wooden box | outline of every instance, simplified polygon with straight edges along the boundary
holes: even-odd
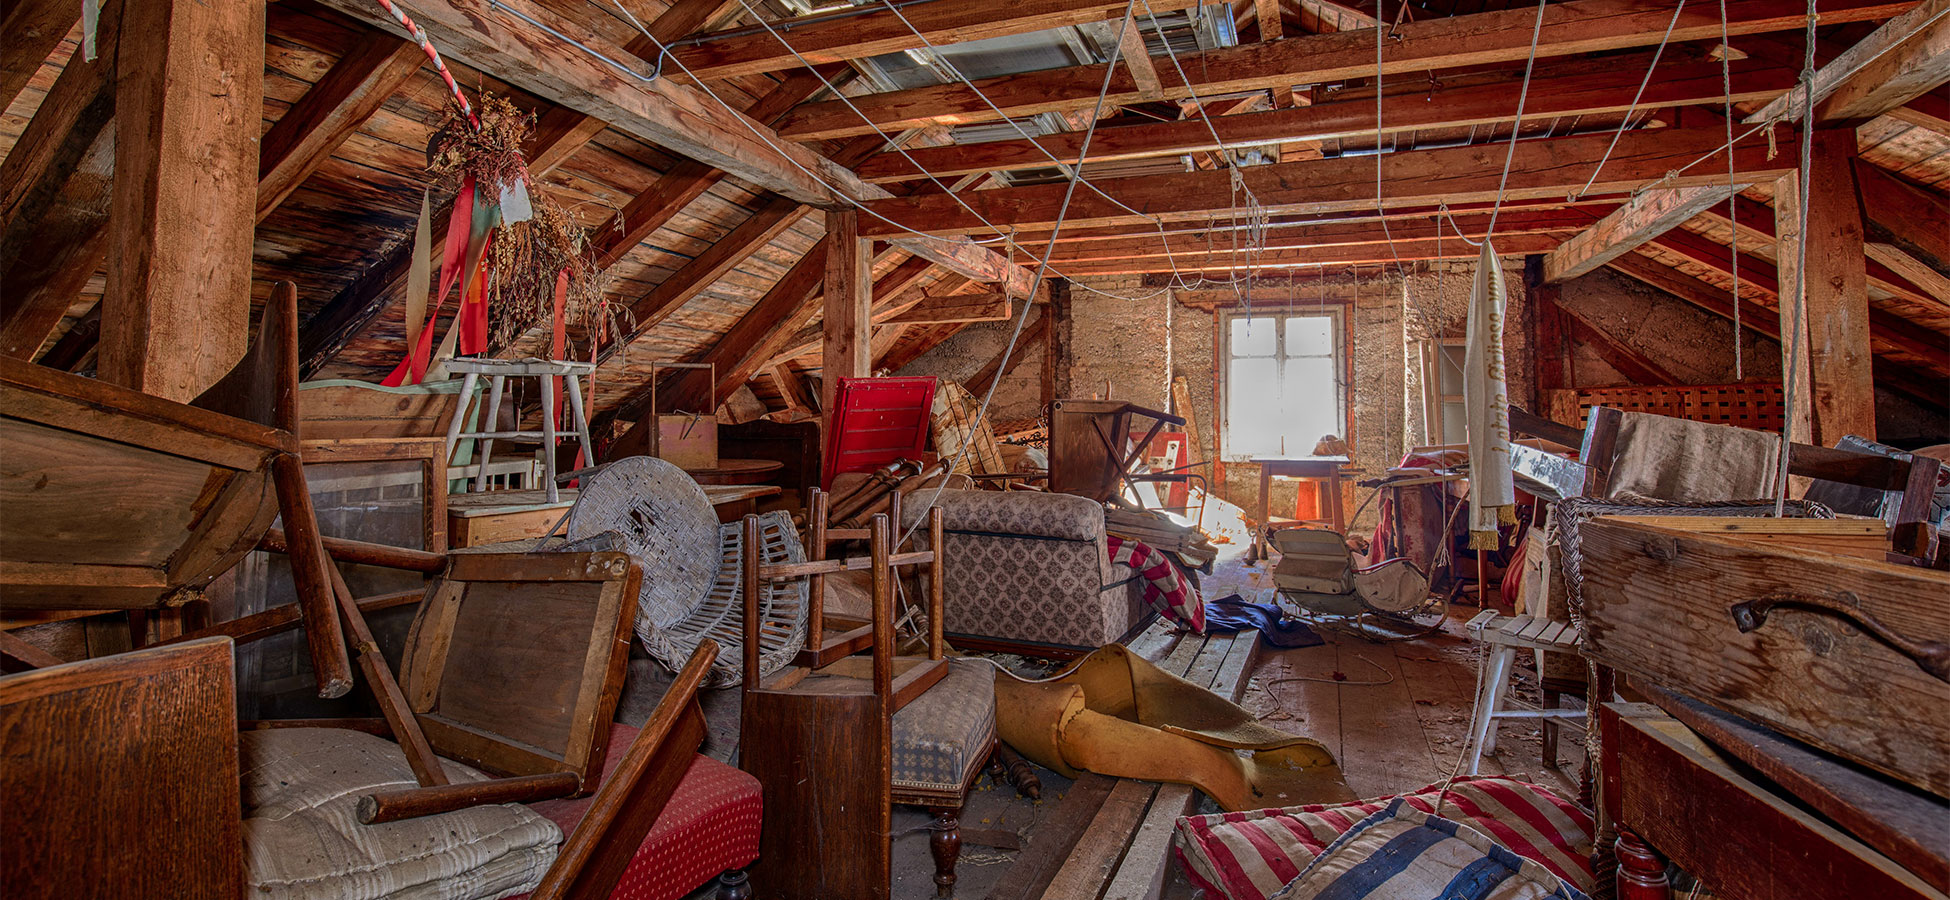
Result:
[[[1581,545],[1586,655],[1638,678],[1684,693],[1939,795],[1950,796],[1950,651],[1939,642],[1950,633],[1950,573],[1807,549],[1772,538],[1757,540],[1605,516],[1582,526]]]
[[[313,381],[299,385],[300,438],[308,441],[363,440],[445,436],[459,405],[460,379],[421,385],[393,387],[348,380]]]

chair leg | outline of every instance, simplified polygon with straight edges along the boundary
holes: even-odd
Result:
[[[1507,647],[1497,646],[1485,664],[1485,681],[1479,694],[1478,705],[1472,726],[1469,774],[1477,774],[1481,756],[1495,753],[1496,739],[1495,715],[1500,707],[1503,692],[1506,686],[1510,665],[1514,652]]]
[[[1547,768],[1553,768],[1557,766],[1561,720],[1547,717],[1541,720],[1543,726],[1542,749],[1543,764]],[[1559,707],[1561,694],[1555,690],[1542,689],[1543,709],[1554,710]]]
[[[930,810],[936,817],[931,826],[930,849],[936,867],[934,881],[937,886],[937,896],[944,898],[952,896],[957,877],[955,870],[961,847],[961,838],[959,832],[958,809],[935,807]]]
[[[753,894],[750,886],[748,873],[741,868],[722,873],[717,879],[718,885],[715,900],[751,900]]]

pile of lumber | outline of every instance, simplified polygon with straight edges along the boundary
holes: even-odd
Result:
[[[1218,551],[1202,532],[1192,527],[1179,524],[1166,515],[1153,511],[1112,506],[1106,510],[1106,532],[1121,537],[1136,540],[1162,552],[1177,554],[1186,564],[1209,573]]]

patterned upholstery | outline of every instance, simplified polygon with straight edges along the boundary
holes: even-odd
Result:
[[[1193,884],[1224,900],[1265,900],[1299,875],[1339,836],[1396,798],[1387,797],[1344,804],[1322,804],[1178,818],[1174,831],[1173,853]],[[1540,863],[1553,874],[1588,893],[1594,884],[1589,861],[1594,825],[1589,814],[1541,786],[1499,776],[1468,776],[1457,779],[1445,797],[1438,783],[1401,796],[1414,808],[1433,813],[1440,798],[1441,814],[1475,828],[1518,855]]]
[[[722,872],[748,866],[758,856],[761,816],[760,784],[750,774],[698,754],[631,861],[611,896],[612,900],[678,900]],[[560,799],[532,804],[530,808],[558,825],[565,834],[570,833],[588,811],[594,798]],[[613,724],[604,775],[607,779],[638,734],[638,728]]]
[[[892,722],[892,783],[895,791],[959,792],[983,761],[996,729],[993,667],[984,661],[951,660],[948,675],[894,715]]]
[[[1149,610],[1132,569],[1110,564],[1105,538],[1102,506],[1084,497],[1037,492],[943,491],[938,504],[945,511],[945,629],[950,633],[1089,648],[1110,644],[1129,632]],[[919,522],[925,511],[919,503],[903,508],[904,527]],[[924,550],[926,530],[922,528],[915,537]]]
[[[561,834],[556,825],[517,804],[490,805],[378,825],[360,825],[355,814],[359,797],[373,792],[412,788],[418,785],[397,743],[373,735],[339,728],[293,728],[244,731],[239,740],[244,855],[250,897],[271,900],[486,900],[532,889],[555,857]],[[458,762],[442,761],[447,776],[457,785],[486,779],[485,775]]]

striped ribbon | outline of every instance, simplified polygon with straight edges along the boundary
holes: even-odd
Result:
[[[477,131],[480,124],[469,103],[426,33],[390,0],[376,0],[380,5],[401,24],[426,54],[447,86],[462,112]]]

